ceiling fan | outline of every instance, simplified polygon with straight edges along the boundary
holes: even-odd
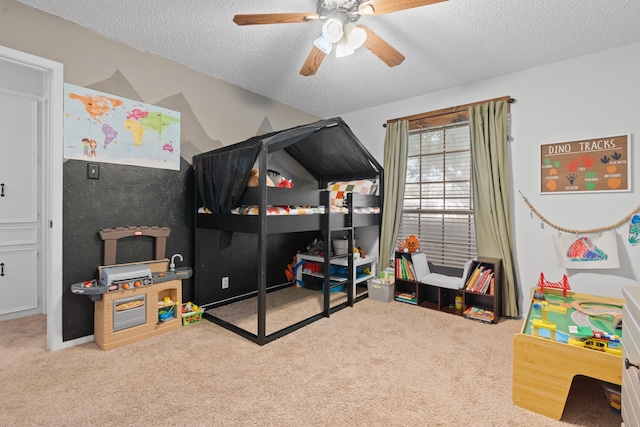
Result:
[[[403,55],[366,26],[354,24],[363,16],[370,15],[380,15],[441,2],[447,0],[317,0],[316,13],[278,13],[256,14],[239,14],[234,16],[233,21],[238,25],[251,25],[293,23],[316,21],[323,21],[322,33],[315,41],[311,51],[300,71],[301,75],[308,76],[315,74],[325,56],[332,52],[334,45],[336,57],[346,56],[353,53],[356,49],[363,45],[390,67],[398,65],[406,59]]]

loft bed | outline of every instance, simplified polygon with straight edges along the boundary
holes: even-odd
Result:
[[[354,303],[367,295],[355,296],[355,285],[346,287],[347,301],[331,307],[331,284],[329,271],[332,258],[331,241],[336,232],[348,238],[350,248],[354,246],[354,230],[364,227],[375,230],[376,246],[382,214],[383,171],[381,166],[340,118],[333,118],[261,136],[195,156],[193,164],[195,174],[196,196],[195,300],[198,305],[205,308],[205,318],[261,345],[265,344]],[[268,334],[266,328],[267,308],[266,293],[292,285],[279,277],[281,264],[274,261],[274,252],[283,253],[290,247],[294,252],[299,241],[314,235],[320,237],[323,247],[325,275],[321,311]],[[294,176],[294,188],[268,187],[266,173],[259,173],[258,187],[246,187],[254,166],[260,171],[270,170],[272,160],[281,152],[296,164],[293,170],[302,169],[306,175],[298,186]],[[218,307],[253,297],[257,298],[257,329],[255,333],[215,315],[207,307]],[[220,279],[225,278],[233,282],[242,281],[240,292],[220,292]],[[256,247],[245,256],[237,257],[239,245]],[[353,256],[350,252],[346,260],[348,272],[353,272]],[[233,263],[239,264],[234,277],[226,276]],[[254,269],[255,276],[247,277],[246,271]],[[279,210],[285,215],[275,215]]]

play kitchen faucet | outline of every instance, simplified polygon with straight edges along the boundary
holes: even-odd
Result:
[[[175,258],[178,257],[180,258],[180,261],[183,261],[183,257],[181,254],[177,253],[171,256],[170,269],[169,271],[175,271]]]

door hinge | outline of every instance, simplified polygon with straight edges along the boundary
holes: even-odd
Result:
[[[51,219],[49,222],[49,227],[52,228],[53,228],[53,223]]]

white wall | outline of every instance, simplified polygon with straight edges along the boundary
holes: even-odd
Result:
[[[572,290],[583,293],[621,298],[621,287],[640,284],[640,245],[633,247],[627,241],[629,223],[617,228],[620,268],[591,270],[559,268],[552,240],[558,231],[546,225],[541,229],[541,221],[534,216],[521,197],[520,191],[538,211],[556,225],[571,229],[591,229],[612,225],[631,213],[640,203],[638,194],[640,178],[637,170],[640,165],[640,150],[633,147],[633,141],[640,132],[640,43],[512,74],[347,114],[341,116],[382,164],[385,130],[381,125],[390,119],[503,96],[511,96],[517,101],[511,105],[512,139],[510,143],[512,212],[515,238],[516,274],[520,289],[521,314],[526,316],[530,288],[535,286],[541,271],[549,281],[558,281],[567,273]],[[539,168],[540,144],[618,135],[631,133],[631,192],[586,194],[539,194]]]

